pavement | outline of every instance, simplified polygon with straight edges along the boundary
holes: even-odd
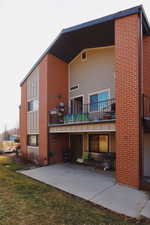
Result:
[[[20,173],[35,179],[69,193],[96,204],[111,210],[118,213],[131,217],[135,218],[139,218],[143,216],[150,219],[150,200],[149,196],[146,192],[139,190],[126,186],[117,184],[115,181],[114,173],[110,172],[106,172],[86,166],[66,163],[62,164],[58,164],[46,166],[29,170],[20,171]]]

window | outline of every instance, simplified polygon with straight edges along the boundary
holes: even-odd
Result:
[[[38,110],[39,104],[38,100],[32,100],[28,102],[28,111],[37,111]]]
[[[98,109],[98,95],[97,94],[95,95],[91,95],[90,98],[90,111],[97,111]]]
[[[100,153],[101,152],[109,152],[109,136],[107,135],[90,135],[89,138],[89,148],[90,152]]]
[[[88,52],[84,51],[81,53],[81,61],[86,61],[87,59],[87,53]]]
[[[78,97],[71,99],[71,113],[74,114],[79,114],[83,112],[83,96],[79,96],[81,97]]]
[[[70,88],[70,92],[71,91],[78,89],[79,89],[79,84],[75,85]]]
[[[33,111],[33,101],[29,101],[31,102],[28,102],[28,111]]]
[[[109,97],[109,91],[105,91],[98,93],[99,94],[90,95],[90,111],[96,111],[107,108],[107,101]]]
[[[28,145],[31,146],[38,146],[38,141],[39,135],[35,134],[34,135],[32,134],[33,135],[28,135]]]

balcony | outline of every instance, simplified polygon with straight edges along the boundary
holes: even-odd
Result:
[[[143,117],[144,121],[144,128],[146,132],[150,132],[150,97],[149,96],[145,96],[144,94],[143,101],[143,111],[144,117],[143,115],[144,119]]]
[[[90,104],[80,104],[80,102],[75,102],[77,103],[70,106],[72,107],[65,107],[63,103],[61,103],[54,109],[49,112],[49,126],[58,125],[64,125],[92,123],[104,122],[113,121],[115,120],[115,99],[109,99],[109,100],[97,102]]]

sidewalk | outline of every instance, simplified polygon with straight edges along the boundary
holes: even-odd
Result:
[[[116,184],[115,179],[111,173],[93,169],[93,168],[78,165],[68,164],[55,164],[57,165],[52,165],[44,167],[23,171],[21,173],[28,176],[55,187],[59,189],[79,197],[106,208],[118,213],[123,214],[130,217],[137,218],[141,216],[146,216],[144,217],[150,218],[150,199],[147,193],[133,188],[122,185]]]

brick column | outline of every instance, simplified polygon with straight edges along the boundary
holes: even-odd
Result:
[[[66,108],[68,105],[68,64],[60,59],[50,54],[48,54],[48,76],[47,97],[48,111],[49,111],[57,107],[58,107],[59,103],[62,102],[64,103]],[[49,135],[49,141],[48,152],[52,152],[53,153],[51,157],[49,157],[49,162],[52,163],[58,163],[63,161],[63,150],[64,150],[68,148],[69,140],[69,135],[67,134],[56,134],[52,135]],[[55,136],[54,140],[53,137],[51,140],[51,136]]]
[[[27,159],[27,84],[25,81],[21,87],[21,99],[20,116],[20,139],[22,155],[23,159]]]
[[[49,153],[53,154],[50,156],[49,157],[49,163],[51,164],[63,162],[63,151],[67,149],[68,149],[69,145],[69,134],[49,134]]]
[[[48,112],[47,103],[47,76],[48,60],[48,56],[46,55],[43,59],[39,65],[39,74],[40,72],[39,81],[39,160],[41,165],[45,165],[48,164],[48,115],[47,110]]]
[[[143,84],[144,94],[148,96],[150,96],[150,36],[145,36],[143,40]]]
[[[123,184],[139,188],[140,182],[140,137],[139,132],[140,134],[139,110],[140,106],[139,99],[140,92],[139,83],[139,56],[140,52],[139,48],[140,38],[140,18],[138,14],[135,14],[130,16],[115,20],[115,46],[116,68],[116,174],[117,182]]]
[[[49,143],[48,136],[48,112],[53,109],[57,107],[60,101],[64,102],[65,106],[69,105],[68,104],[68,64],[54,56],[50,54],[47,54],[43,59],[39,65],[40,76],[39,81],[39,100],[40,104],[39,105],[39,129],[40,133],[39,138],[39,145],[40,149],[39,152],[40,164],[43,165],[48,164],[49,160],[49,156],[48,152],[53,152],[53,159],[51,159],[51,162],[57,162],[62,161],[62,149],[65,148],[68,143],[68,137],[67,139],[65,135],[56,135],[57,137],[57,143],[56,145]]]

